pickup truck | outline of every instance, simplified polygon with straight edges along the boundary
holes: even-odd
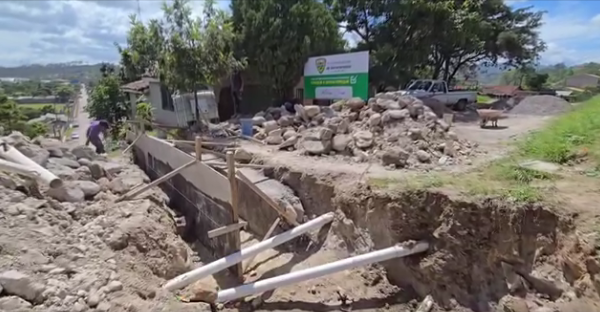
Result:
[[[406,89],[401,91],[402,94],[411,95],[420,98],[426,98],[430,97],[442,102],[451,108],[458,111],[462,111],[466,109],[467,104],[477,102],[477,92],[473,91],[449,91],[446,82],[442,80],[433,80],[419,79],[411,82]]]

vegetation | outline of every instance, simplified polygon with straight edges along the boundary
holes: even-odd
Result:
[[[5,133],[9,133],[12,131],[19,131],[28,136],[33,137],[46,134],[48,130],[47,125],[40,123],[26,123],[27,120],[39,117],[38,110],[30,110],[24,109],[6,96],[6,95],[0,92],[0,126]]]
[[[111,130],[114,137],[118,137],[123,119],[129,115],[129,109],[124,95],[120,89],[121,81],[115,72],[114,67],[106,64],[101,69],[102,73],[102,77],[92,91],[89,98],[89,102],[85,108],[89,115],[96,119],[100,119],[108,121],[112,125]]]
[[[247,57],[249,61],[249,71],[256,74],[258,81],[265,85],[272,86],[272,95],[277,99],[293,98],[291,92],[303,73],[304,64],[309,56],[340,53],[344,51],[344,42],[338,32],[337,22],[322,3],[314,0],[287,1],[275,0],[253,1],[233,0],[231,6],[233,13],[232,17],[237,39],[237,49],[239,54]]]

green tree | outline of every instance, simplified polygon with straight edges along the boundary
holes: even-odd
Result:
[[[9,131],[14,130],[19,121],[24,121],[25,117],[20,109],[16,103],[8,98],[5,94],[0,93],[0,124],[4,127],[5,131]]]
[[[62,84],[58,86],[57,86],[54,92],[54,94],[58,97],[58,101],[61,103],[66,103],[75,95],[75,91],[73,87],[70,85],[66,84]]]
[[[41,114],[46,115],[44,114],[54,113],[54,106],[50,105],[44,105],[41,109]]]
[[[23,106],[18,108],[20,109],[22,114],[26,120],[30,120],[33,119],[38,118],[42,115],[42,111],[38,109],[30,107]]]
[[[345,25],[346,31],[353,33],[362,39],[357,48],[371,50],[371,78],[375,84],[404,82],[416,75],[427,75],[435,79],[440,78],[450,81],[465,68],[471,68],[475,65],[493,66],[502,61],[502,65],[518,67],[534,63],[546,45],[538,38],[537,31],[541,24],[542,12],[535,12],[531,8],[513,9],[500,0],[478,0],[474,1],[452,0],[431,1],[427,0],[326,0],[340,24]]]
[[[153,108],[151,104],[146,102],[142,102],[137,104],[136,109],[136,114],[138,119],[144,120],[150,122],[153,120]]]
[[[163,7],[164,14],[163,27],[166,43],[160,66],[161,78],[172,90],[194,93],[196,117],[200,117],[198,106],[197,91],[204,86],[214,87],[219,84],[220,80],[235,71],[243,68],[245,64],[233,56],[233,35],[232,28],[224,11],[214,9],[214,1],[210,0],[204,2],[203,19],[193,19],[187,0],[175,0],[169,5],[165,3]]]
[[[111,123],[113,134],[119,133],[118,132],[123,120],[128,116],[129,111],[124,94],[120,91],[120,84],[121,82],[118,76],[116,75],[113,67],[105,64],[101,69],[103,77],[99,80],[90,95],[88,105],[84,108],[92,118],[106,120]]]
[[[542,90],[544,86],[548,80],[549,76],[548,74],[537,73],[533,73],[531,74],[526,76],[525,81],[525,85],[531,90],[538,91]]]
[[[333,16],[327,8],[321,1],[313,0],[299,0],[295,1],[275,0],[247,1],[243,0],[233,0],[231,4],[235,33],[238,39],[238,53],[248,57],[250,71],[256,73],[259,81],[266,85],[272,86],[273,95],[280,99],[292,96],[291,92],[303,73],[303,67],[308,57],[317,55],[330,54],[343,51],[344,43],[338,30],[338,26]]]
[[[47,134],[48,133],[48,129],[47,125],[41,122],[33,122],[35,123],[31,123],[25,124],[24,129],[24,134],[30,138],[34,138],[38,136],[43,136]]]
[[[145,74],[154,77],[158,77],[159,73],[158,67],[162,60],[165,46],[164,31],[160,20],[153,19],[146,25],[134,16],[130,16],[130,26],[127,37],[127,45],[123,47],[117,45],[121,58],[121,78],[125,84],[139,79]]]

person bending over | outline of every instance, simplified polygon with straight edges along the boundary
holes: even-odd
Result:
[[[101,133],[105,139],[108,136],[107,131],[109,129],[109,125],[107,121],[102,120],[100,121],[94,121],[87,130],[87,139],[85,145],[88,146],[90,142],[95,146],[97,154],[104,154],[105,152],[104,146],[101,138],[99,137]]]

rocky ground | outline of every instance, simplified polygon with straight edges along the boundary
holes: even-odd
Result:
[[[166,205],[168,198],[156,187],[132,200],[115,203],[115,198],[137,186],[149,182],[147,176],[137,167],[124,159],[108,159],[95,154],[93,149],[79,146],[70,149],[53,139],[30,140],[19,133],[13,133],[4,140],[63,179],[66,187],[54,191],[12,174],[0,173],[0,311],[48,311],[53,312],[100,311],[131,312],[140,311],[209,311],[209,305],[202,303],[184,303],[177,301],[173,294],[164,292],[160,287],[168,280],[201,264],[201,259],[177,234],[177,223],[172,212]],[[398,288],[389,284],[378,268],[360,268],[347,272],[342,272],[324,280],[317,280],[291,287],[260,300],[252,296],[240,304],[218,305],[218,310],[254,310],[263,305],[266,309],[275,311],[292,309],[331,310],[340,305],[338,291],[354,299],[367,298],[365,311],[374,311],[378,308],[398,304],[390,295],[397,292]],[[286,273],[292,269],[305,268],[346,257],[347,253],[340,253],[333,237],[329,237],[331,247],[320,250],[280,252],[273,250],[258,256],[248,276],[249,281]],[[229,288],[212,278],[185,289],[181,294],[190,294],[200,286]],[[256,243],[256,239],[244,233],[244,246]]]
[[[403,96],[396,92],[379,93],[367,102],[357,98],[337,102],[328,107],[313,105],[295,105],[295,114],[291,114],[284,108],[272,108],[265,112],[258,113],[253,119],[255,133],[254,138],[263,141],[269,145],[275,145],[278,149],[292,151],[297,150],[303,154],[319,156],[339,156],[350,162],[369,162],[377,160],[388,168],[426,168],[463,163],[475,154],[477,145],[462,139],[452,130],[450,125],[441,118],[445,112],[451,112],[441,103],[433,99],[423,101],[411,96]]]
[[[4,139],[63,179],[67,187],[61,190],[49,190],[43,186],[39,186],[40,193],[33,191],[29,182],[12,175],[0,173],[0,311],[167,311],[178,304],[172,296],[161,292],[159,287],[164,281],[186,271],[192,263],[192,251],[177,235],[175,221],[165,205],[167,200],[163,194],[155,190],[149,191],[135,200],[113,203],[114,199],[136,185],[148,182],[147,176],[133,165],[99,157],[90,148],[78,147],[71,150],[61,147],[60,142],[50,139],[30,141],[18,132]]]

